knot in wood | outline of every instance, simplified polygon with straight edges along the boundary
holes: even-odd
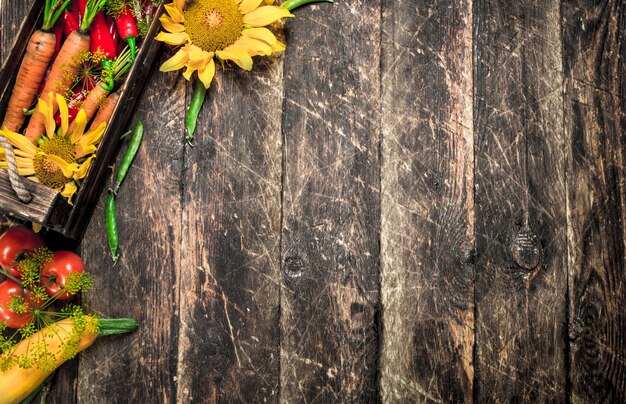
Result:
[[[296,257],[288,257],[285,261],[284,268],[286,276],[292,279],[296,279],[301,277],[304,272],[304,262],[300,258]]]
[[[542,258],[542,248],[536,236],[528,226],[526,225],[515,235],[510,246],[510,251],[514,260],[518,266],[528,271],[530,271],[538,267]]]

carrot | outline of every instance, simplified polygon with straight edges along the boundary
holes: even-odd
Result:
[[[119,99],[119,94],[116,92],[109,94],[102,103],[94,119],[89,128],[89,132],[90,131],[98,127],[102,122],[106,122],[108,124],[111,117]]]
[[[90,39],[88,31],[90,25],[97,12],[103,7],[107,0],[88,0],[85,13],[81,22],[80,29],[73,32],[68,36],[54,62],[50,70],[42,93],[44,96],[51,92],[64,95],[73,83],[74,79],[77,75],[80,65],[79,54],[89,51],[90,43]],[[43,136],[44,128],[44,115],[38,112],[38,106],[37,111],[32,115],[27,128],[24,134],[30,141],[35,142]],[[52,107],[53,113],[57,113],[58,107],[55,96],[53,98]]]
[[[43,28],[34,32],[30,38],[25,55],[20,66],[12,93],[3,122],[0,127],[17,132],[25,121],[24,109],[29,109],[37,95],[38,91],[48,69],[49,65],[55,54],[56,46],[58,40],[53,29],[58,19],[69,3],[69,0],[47,0],[45,4]]]
[[[102,85],[96,85],[89,93],[82,105],[82,108],[85,112],[88,123],[96,113],[98,109],[103,103],[109,94],[108,90],[104,89]],[[70,124],[69,129],[69,133],[72,133],[75,123],[75,121]]]

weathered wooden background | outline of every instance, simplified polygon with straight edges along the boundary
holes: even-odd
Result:
[[[259,61],[250,75],[233,68],[218,76],[203,110],[195,149],[185,145],[183,112],[191,91],[180,75],[153,72],[134,120],[141,119],[148,131],[140,155],[118,199],[122,260],[115,268],[107,258],[102,207],[97,210],[81,249],[97,287],[82,299],[88,309],[106,316],[134,316],[142,323],[134,335],[101,341],[58,374],[50,394],[51,402],[464,402],[626,402],[626,4],[624,0],[340,1],[304,8],[283,29],[288,49],[279,59]],[[2,0],[1,49],[4,56],[31,0]]]

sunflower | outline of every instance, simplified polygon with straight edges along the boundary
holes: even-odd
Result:
[[[196,71],[205,88],[209,87],[215,73],[215,59],[222,61],[232,61],[245,70],[251,70],[253,64],[252,57],[259,55],[268,56],[275,52],[285,51],[285,47],[266,26],[286,17],[294,17],[288,9],[280,6],[266,5],[264,0],[176,0],[164,6],[166,11],[160,19],[165,32],[160,32],[156,39],[174,46],[182,46],[175,55],[162,64],[160,70],[166,72],[186,68],[183,74],[188,81]]]
[[[60,127],[56,127],[53,110],[51,107],[54,95],[50,91],[47,104],[41,97],[38,102],[38,113],[44,114],[46,134],[35,145],[23,135],[5,129],[0,131],[9,141],[14,148],[19,175],[58,191],[70,201],[77,190],[81,180],[86,176],[91,163],[95,156],[96,147],[105,131],[106,123],[102,123],[95,129],[85,133],[87,123],[86,112],[82,109],[78,112],[71,133],[69,129],[68,107],[65,99],[60,95],[56,95],[61,121]],[[0,168],[9,169],[4,153],[0,153]]]

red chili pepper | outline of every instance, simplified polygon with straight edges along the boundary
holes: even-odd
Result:
[[[130,47],[131,51],[131,58],[134,60],[136,52],[136,49],[138,33],[137,27],[135,19],[132,14],[131,10],[129,6],[125,6],[123,10],[115,20],[116,26],[122,40],[128,43]]]
[[[76,21],[80,21],[81,14],[80,9],[79,2],[75,0],[76,1],[72,1],[72,5],[71,14],[75,17]]]
[[[67,12],[65,12],[62,17],[63,23],[63,29],[66,36],[68,36],[73,32],[79,29],[79,24],[77,19],[74,15],[74,14]]]
[[[93,54],[100,53],[104,55],[104,59],[100,62],[105,69],[112,69],[112,61],[117,55],[117,46],[111,34],[103,12],[99,11],[96,15],[92,23],[90,33],[90,49]],[[114,85],[113,77],[110,75],[108,84],[105,88],[108,90],[112,90]]]
[[[88,1],[89,0],[78,0],[76,4],[78,5],[77,10],[78,16],[77,14],[77,19],[79,23],[80,24],[85,13],[86,8]]]
[[[116,45],[107,25],[103,11],[99,11],[92,22],[90,37],[90,49],[92,53],[100,52],[107,58],[116,58]]]
[[[53,28],[53,32],[56,40],[55,49],[52,59],[53,60],[55,59],[59,52],[63,38],[63,34],[64,30],[63,28],[63,24],[61,20],[58,20],[54,26]]]
[[[109,29],[109,33],[110,33],[116,45],[116,49],[119,49],[120,40],[120,36],[116,27],[116,25],[115,20],[111,17],[107,15],[105,17],[107,25]],[[119,54],[119,52],[116,53]]]
[[[77,86],[74,90],[74,94],[68,103],[68,120],[70,124],[74,121],[76,117],[82,106],[83,102],[87,97],[89,92],[85,90],[80,86]],[[61,117],[59,111],[55,115],[55,120],[57,127],[61,127]]]

